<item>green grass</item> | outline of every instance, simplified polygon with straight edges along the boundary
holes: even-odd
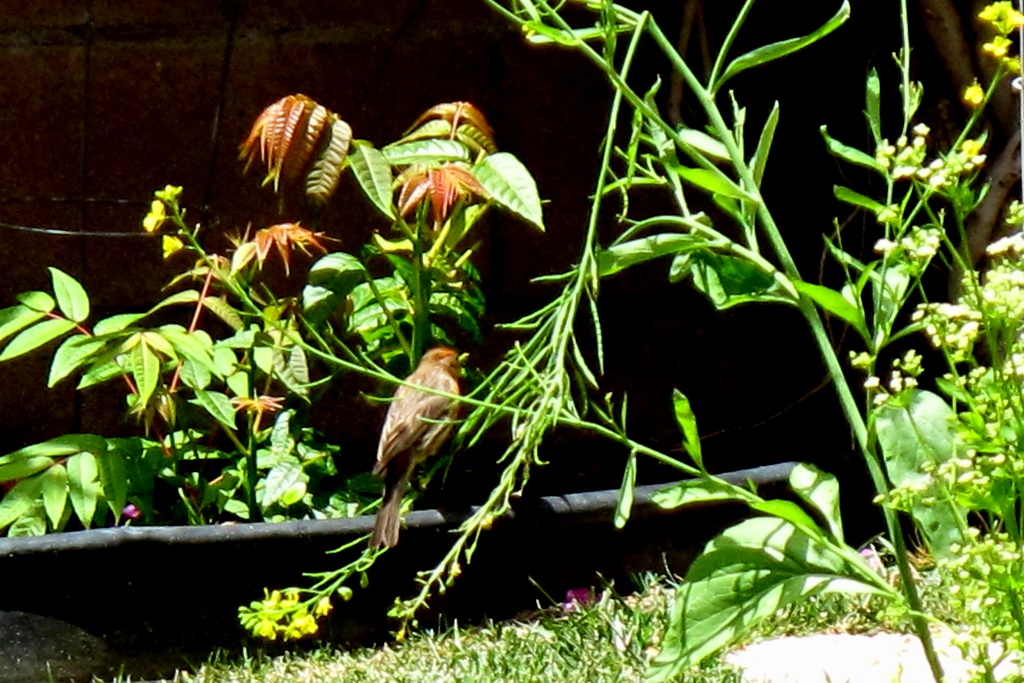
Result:
[[[398,644],[345,651],[331,648],[273,656],[260,653],[234,657],[216,656],[192,672],[178,672],[175,683],[317,683],[450,682],[513,683],[543,681],[551,683],[641,681],[648,661],[657,654],[675,592],[668,581],[648,578],[636,594],[620,595],[609,589],[601,592],[601,597],[592,604],[568,611],[559,606],[540,610],[516,620],[473,627],[454,626],[442,632],[421,632]],[[779,613],[760,627],[756,638],[826,632],[874,632],[882,629],[908,631],[905,616],[887,612],[878,601],[832,595],[808,601]],[[738,674],[714,660],[685,676],[691,683],[739,683]]]

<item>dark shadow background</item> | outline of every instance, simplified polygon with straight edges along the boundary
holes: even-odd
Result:
[[[517,155],[535,175],[544,200],[548,232],[542,235],[503,215],[490,218],[477,264],[483,272],[490,324],[512,320],[546,303],[556,290],[530,278],[565,270],[578,258],[610,95],[599,71],[578,56],[558,48],[532,48],[479,0],[284,1],[8,0],[0,17],[0,277],[0,304],[9,305],[18,291],[49,288],[48,264],[80,277],[93,299],[96,316],[149,307],[172,271],[161,260],[159,241],[137,235],[153,190],[170,183],[185,186],[184,200],[214,240],[222,233],[281,222],[276,200],[237,160],[237,146],[262,108],[286,94],[305,93],[345,117],[357,136],[382,145],[400,135],[422,110],[440,101],[471,100],[490,118],[501,148]],[[606,389],[630,395],[630,427],[640,439],[667,450],[679,446],[670,400],[673,387],[689,395],[700,422],[708,467],[723,471],[789,460],[807,460],[841,476],[848,507],[868,511],[868,481],[807,330],[796,311],[760,305],[717,313],[687,286],[667,283],[667,262],[653,262],[603,282],[600,303],[606,341]],[[882,78],[884,116],[897,120],[897,72],[890,55],[898,48],[898,6],[883,0],[853,0],[851,20],[826,40],[794,56],[743,75],[730,84],[746,111],[750,149],[774,100],[781,104],[781,116],[763,192],[807,279],[833,279],[822,255],[822,238],[838,215],[847,245],[873,245],[872,228],[832,200],[831,185],[842,182],[870,195],[869,177],[830,158],[817,130],[824,123],[836,139],[867,150],[869,136],[862,112],[866,72],[876,66]],[[139,429],[124,418],[123,396],[115,386],[75,393],[70,383],[46,390],[47,353],[0,365],[0,447],[5,451],[73,430],[126,435]],[[543,454],[552,464],[535,475],[536,493],[617,487],[626,453],[606,444],[556,432]],[[355,385],[342,380],[312,409],[315,423],[342,446],[343,468],[369,470],[382,410],[358,397]],[[938,2],[912,3],[915,71],[927,83],[923,115],[941,140],[963,117],[953,88],[921,22]],[[736,52],[810,32],[835,12],[838,2],[762,0],[736,44]],[[345,249],[355,249],[375,227],[369,209],[348,178],[319,225]],[[488,488],[503,434],[458,459],[439,498],[477,502]],[[732,0],[704,4],[702,25],[711,46],[719,44],[741,2]],[[643,49],[632,81],[641,92],[661,75],[663,105],[668,93],[668,65],[651,47]],[[515,337],[493,332],[471,358],[480,368],[492,368]],[[679,32],[685,3],[646,2],[670,37]],[[852,517],[852,540],[869,535],[879,523],[869,514]],[[632,217],[665,205],[654,193],[631,206]],[[640,482],[656,481],[670,475],[641,461]],[[698,125],[693,97],[683,93],[682,118]],[[700,72],[700,45],[693,39],[688,57]],[[968,3],[944,3],[969,18]]]

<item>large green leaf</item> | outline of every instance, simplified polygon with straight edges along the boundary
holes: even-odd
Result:
[[[850,324],[861,336],[865,341],[870,343],[870,337],[862,311],[853,305],[839,292],[825,286],[801,281],[794,281],[793,284],[797,291],[812,300],[828,313],[837,317]]]
[[[104,347],[105,342],[92,337],[81,334],[77,334],[69,337],[63,341],[54,354],[51,364],[47,386],[52,387],[78,369],[92,360],[95,353]]]
[[[195,390],[195,398],[189,402],[200,406],[225,427],[233,431],[236,429],[235,416],[235,411],[227,395],[221,392],[202,390]]]
[[[722,310],[744,303],[755,302],[769,302],[794,303],[792,297],[781,287],[773,273],[766,272],[759,266],[743,258],[719,254],[708,251],[695,251],[688,255],[689,259],[687,263],[695,287],[708,298],[715,307]]]
[[[96,453],[103,453],[107,447],[107,442],[103,437],[91,434],[67,434],[42,442],[30,445],[6,455],[0,458],[0,465],[24,459],[38,457],[62,457],[85,451]]]
[[[19,305],[0,310],[0,342],[5,339],[43,318],[45,313],[23,305]]]
[[[844,542],[839,496],[839,486],[838,481],[834,476],[808,464],[800,463],[794,467],[789,477],[789,484],[793,491],[806,503],[811,506],[826,523],[832,540],[838,543]]]
[[[691,566],[679,591],[661,652],[654,660],[648,674],[648,681],[670,681],[717,650],[741,639],[761,621],[784,607],[826,592],[879,594],[881,588],[861,582],[849,574],[845,560],[830,547],[814,540],[791,523],[772,517],[759,517],[747,520],[728,529],[709,543],[702,554]]]
[[[504,152],[499,152],[487,156],[479,163],[472,168],[473,174],[494,201],[527,221],[539,229],[544,230],[542,206],[535,181],[525,166],[514,155]]]
[[[145,404],[149,401],[159,384],[161,365],[160,358],[147,342],[140,342],[133,347],[129,355],[129,363],[138,393],[138,399],[141,404]]]
[[[345,299],[355,286],[366,281],[368,276],[365,266],[356,256],[343,252],[334,252],[323,257],[313,264],[308,274],[308,284],[304,287],[302,295],[303,310],[308,320],[315,322],[322,321],[341,306]]]
[[[116,522],[120,519],[121,513],[127,502],[128,490],[128,469],[123,453],[118,449],[111,448],[106,452],[98,455],[96,460],[99,472],[99,479],[104,496]]]
[[[52,529],[59,530],[69,498],[68,477],[65,467],[61,464],[55,464],[41,475],[41,486],[44,508]]]
[[[78,281],[66,273],[54,267],[50,267],[53,288],[59,309],[66,317],[75,322],[83,322],[88,318],[90,310],[90,303],[86,291]]]
[[[598,275],[605,278],[631,266],[661,257],[691,250],[705,244],[704,240],[689,234],[673,233],[666,233],[647,236],[613,245],[598,252]]]
[[[844,0],[837,13],[824,24],[811,33],[803,36],[774,43],[758,48],[738,57],[730,63],[716,82],[711,84],[709,90],[713,93],[719,92],[724,83],[740,73],[751,68],[782,58],[818,41],[826,36],[843,24],[850,17],[850,6],[848,1]]]
[[[354,142],[348,158],[353,174],[366,195],[378,210],[387,217],[394,220],[395,216],[392,204],[392,183],[393,179],[391,166],[382,152],[368,143],[358,140]]]
[[[389,163],[395,166],[401,166],[415,164],[434,164],[449,161],[470,161],[470,153],[465,145],[455,140],[441,139],[420,139],[397,143],[384,147],[381,151]]]
[[[46,469],[52,465],[53,461],[51,458],[43,456],[33,456],[35,457],[24,458],[0,465],[0,482],[5,482],[19,480],[28,477]]]
[[[301,501],[306,492],[309,479],[302,466],[297,460],[290,458],[275,465],[268,473],[264,481],[264,489],[262,506],[265,510],[276,504],[286,507]]]
[[[652,501],[661,508],[668,509],[673,509],[689,505],[702,504],[718,501],[733,500],[748,502],[751,498],[751,494],[725,481],[712,477],[708,477],[680,482],[671,484],[655,492],[651,497]]]
[[[892,400],[877,410],[875,426],[889,478],[895,487],[909,488],[915,491],[910,512],[927,542],[930,552],[938,559],[948,557],[950,544],[963,542],[961,529],[966,528],[966,511],[949,496],[947,488],[924,470],[938,466],[957,455],[957,447],[953,423],[954,413],[941,397],[929,391],[913,390],[908,399]]]
[[[50,318],[37,323],[21,331],[6,345],[0,355],[0,361],[6,361],[32,351],[65,334],[75,328],[76,324],[72,320]]]
[[[102,491],[99,479],[99,471],[96,456],[88,452],[82,452],[68,458],[66,462],[70,496],[72,507],[79,519],[87,529],[91,526]]]
[[[31,477],[21,481],[5,494],[0,502],[0,530],[10,526],[23,515],[29,512],[36,504],[39,498],[43,481],[42,477]]]

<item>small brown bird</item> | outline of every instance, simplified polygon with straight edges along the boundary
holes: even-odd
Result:
[[[395,546],[398,542],[401,503],[414,468],[439,450],[452,431],[458,407],[457,402],[448,397],[421,391],[412,386],[400,385],[388,409],[380,439],[374,474],[385,474],[385,492],[369,547]],[[460,368],[456,350],[445,347],[436,347],[426,351],[415,371],[405,380],[411,384],[456,395],[460,393],[458,377]]]

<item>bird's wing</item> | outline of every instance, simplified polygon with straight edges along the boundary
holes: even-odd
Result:
[[[404,384],[396,391],[395,398],[389,406],[378,449],[377,462],[373,472],[380,474],[395,455],[408,450],[425,439],[427,435],[439,429],[448,429],[448,425],[440,424],[439,421],[450,416],[453,404],[449,398],[440,395],[426,394]],[[409,414],[414,412],[421,416],[415,419]],[[437,387],[442,390],[451,391],[450,387]]]

